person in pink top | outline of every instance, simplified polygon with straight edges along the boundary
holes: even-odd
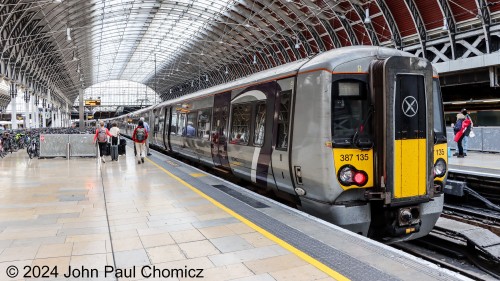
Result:
[[[96,132],[94,136],[94,140],[93,141],[95,145],[96,141],[97,141],[99,148],[101,161],[105,164],[105,160],[103,156],[108,142],[108,136],[111,137],[113,136],[105,126],[103,121],[100,121],[100,125],[96,130]]]

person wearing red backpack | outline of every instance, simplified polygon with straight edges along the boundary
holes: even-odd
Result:
[[[96,130],[96,132],[93,140],[94,144],[97,142],[99,147],[100,157],[102,162],[105,163],[104,154],[105,151],[107,146],[108,140],[108,136],[111,137],[113,136],[105,126],[103,121],[100,121],[100,125]]]
[[[144,126],[144,123],[141,119],[138,123],[138,125],[135,129],[132,136],[132,140],[134,141],[136,150],[136,157],[138,164],[144,163],[145,145],[146,141],[148,137],[148,133]]]

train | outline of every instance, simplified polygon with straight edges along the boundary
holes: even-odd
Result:
[[[400,50],[371,46],[351,46],[323,52],[312,57],[285,64],[224,84],[205,89],[108,120],[117,124],[123,134],[131,136],[140,118],[144,117],[150,126],[149,139],[150,145],[194,162],[232,175],[252,183],[259,191],[271,193],[293,204],[301,210],[356,233],[388,243],[415,239],[426,235],[431,231],[442,211],[448,164],[447,143],[442,101],[438,75],[429,61]],[[194,130],[186,130],[187,126],[193,126]]]

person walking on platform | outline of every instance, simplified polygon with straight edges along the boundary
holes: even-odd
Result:
[[[461,110],[461,113],[466,117],[464,118],[470,120],[470,124],[464,133],[464,137],[462,143],[464,154],[464,156],[467,156],[468,145],[469,137],[471,131],[473,126],[473,123],[471,118],[466,109],[465,108]]]
[[[111,141],[111,155],[112,161],[118,161],[118,148],[120,131],[116,123],[112,123],[112,128],[111,126],[110,132],[112,136]]]
[[[96,141],[98,143],[99,153],[102,162],[105,163],[104,155],[105,151],[107,148],[108,140],[108,136],[112,138],[112,134],[109,131],[104,125],[104,121],[100,121],[99,125],[96,131],[93,142],[95,145]]]
[[[136,150],[136,157],[138,164],[144,163],[145,145],[146,142],[148,137],[148,131],[144,128],[144,123],[141,119],[138,123],[138,125],[135,129],[132,136],[132,140],[134,141]]]
[[[144,117],[140,117],[140,121],[143,121],[144,125],[144,127],[149,135],[150,132],[150,127],[148,123],[146,122]],[[146,145],[146,150],[147,156],[151,156],[151,154],[149,148],[149,139],[147,139],[146,142],[145,147]]]
[[[457,120],[454,129],[455,134],[454,141],[457,142],[458,149],[458,153],[457,157],[460,158],[464,158],[464,153],[462,143],[462,141],[465,135],[465,131],[466,131],[470,124],[470,120],[466,119],[464,115],[462,113],[458,113],[457,116]]]

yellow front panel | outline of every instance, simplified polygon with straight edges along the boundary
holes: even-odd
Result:
[[[441,158],[445,161],[447,166],[448,166],[448,160],[447,147],[447,143],[444,143],[440,144],[434,145],[434,159],[433,164],[435,164],[438,159]],[[442,182],[444,179],[446,175],[446,174],[441,177],[437,177],[434,179]]]
[[[362,188],[373,187],[373,149],[363,151],[358,149],[342,149],[336,148],[332,150],[333,154],[334,161],[335,167],[335,175],[338,175],[339,169],[345,165],[351,165],[360,171],[364,171],[368,176],[368,180],[365,185],[360,187],[355,185],[348,186],[344,186],[338,182],[344,190],[352,188]]]
[[[394,183],[394,198],[401,198],[425,195],[426,193],[427,154],[426,149],[426,139],[407,139],[403,140],[395,140]]]

